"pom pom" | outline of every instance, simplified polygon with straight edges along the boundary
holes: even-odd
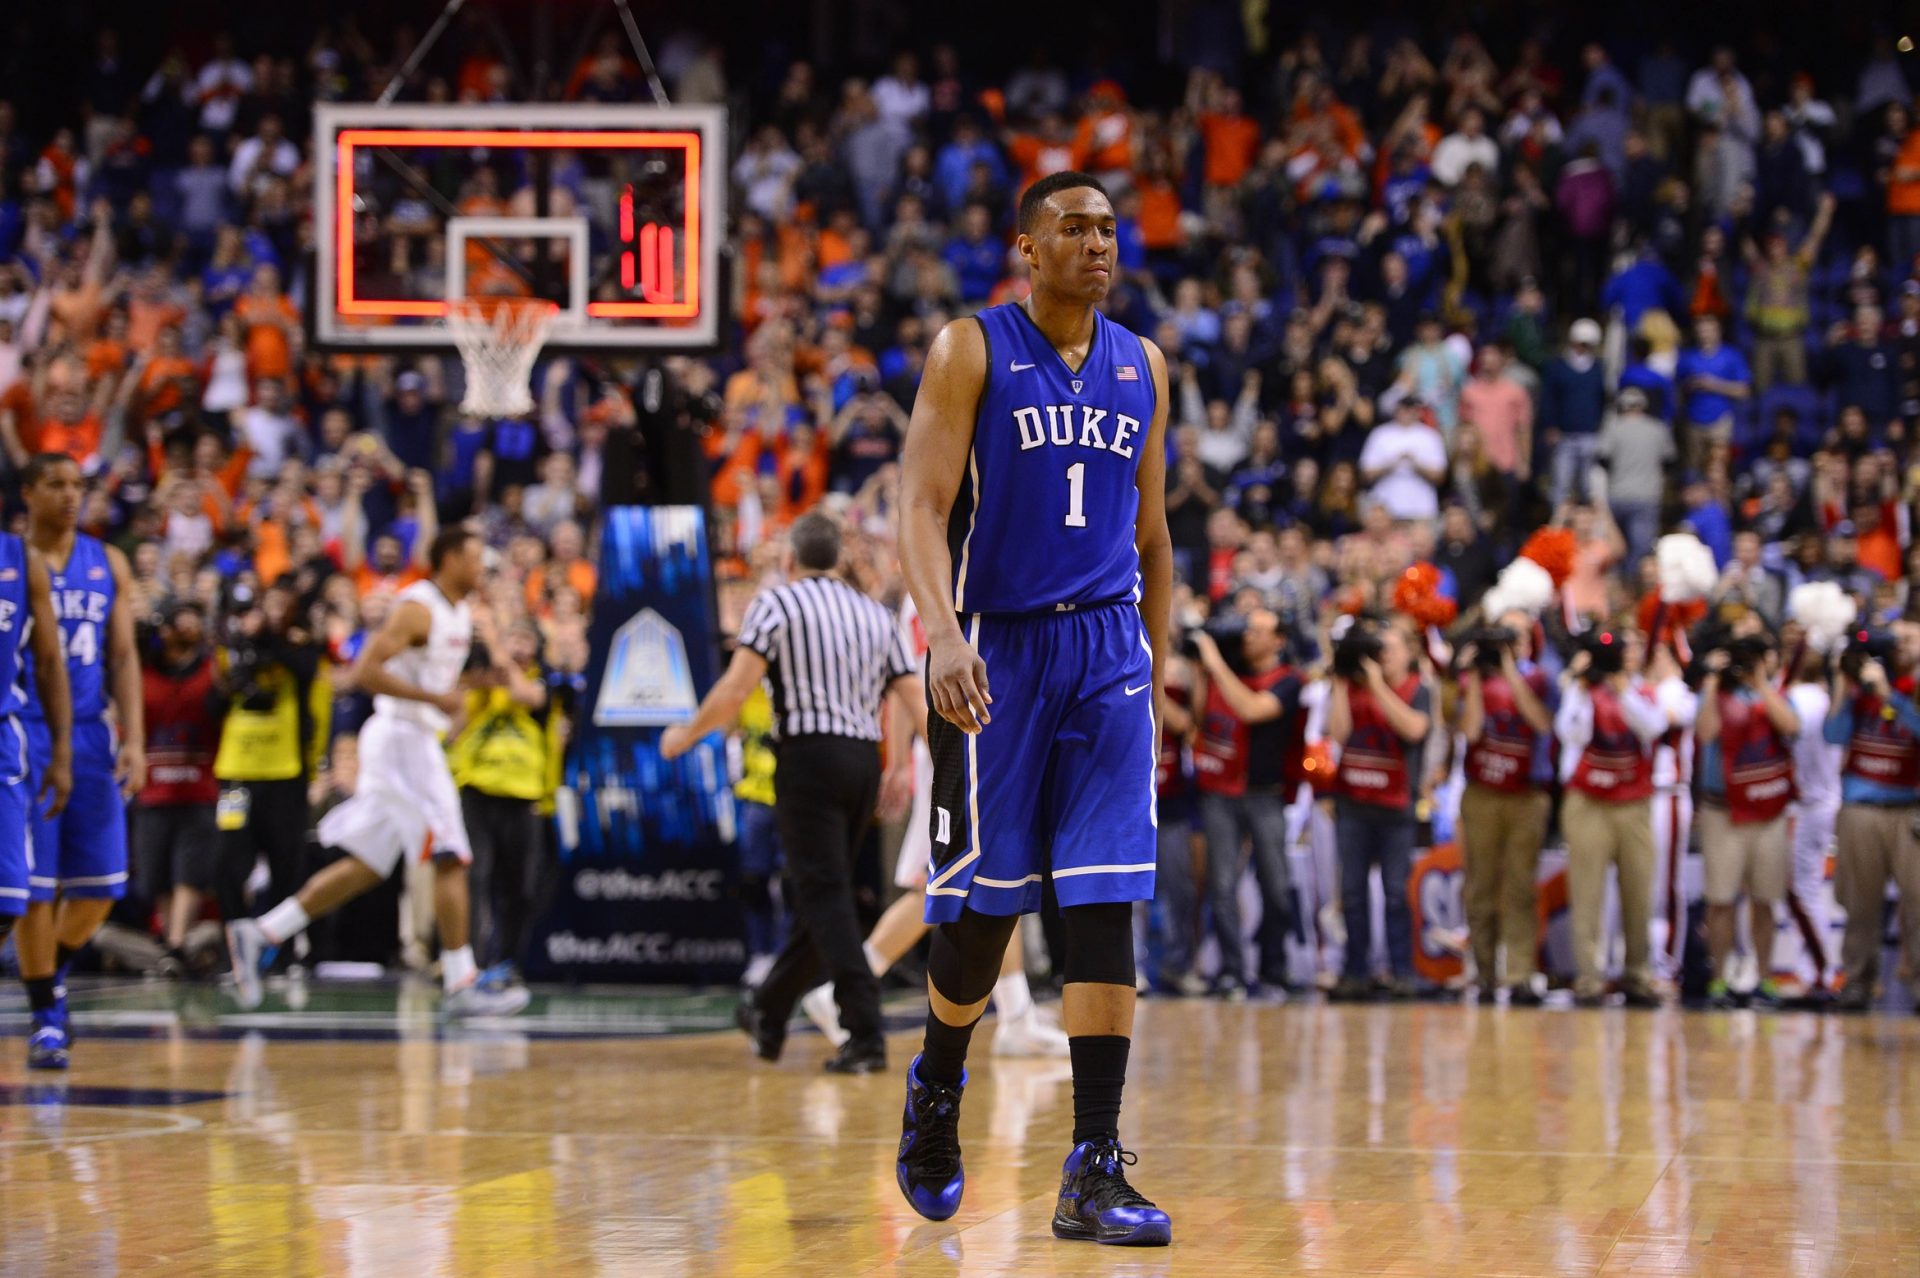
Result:
[[[1369,606],[1368,593],[1364,586],[1355,584],[1338,591],[1334,597],[1335,608],[1338,613],[1348,617],[1356,617],[1365,612]]]
[[[1702,599],[1710,592],[1718,579],[1719,573],[1711,552],[1697,537],[1689,533],[1677,533],[1660,537],[1655,550],[1661,599],[1670,604]]]
[[[1808,582],[1792,588],[1787,601],[1787,616],[1805,628],[1807,647],[1823,656],[1831,653],[1843,645],[1858,615],[1857,603],[1834,582]]]
[[[1395,610],[1409,617],[1423,627],[1445,627],[1457,617],[1458,607],[1455,601],[1439,593],[1441,579],[1439,571],[1433,564],[1422,561],[1414,564],[1404,571],[1396,582],[1392,595],[1392,605]]]
[[[1507,611],[1519,610],[1536,617],[1551,606],[1556,586],[1548,570],[1530,558],[1519,558],[1508,564],[1482,598],[1482,612],[1488,619],[1496,618]]]
[[[1682,636],[1705,618],[1708,608],[1704,598],[1676,601],[1665,599],[1659,591],[1651,591],[1642,596],[1636,610],[1636,626],[1647,635],[1650,646],[1674,645],[1677,636]]]
[[[1540,528],[1531,535],[1519,552],[1519,557],[1532,561],[1547,571],[1556,590],[1563,585],[1573,570],[1576,545],[1574,534],[1568,528]]]

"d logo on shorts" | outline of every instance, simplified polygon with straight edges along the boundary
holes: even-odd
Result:
[[[948,809],[944,807],[937,807],[935,810],[937,814],[937,823],[934,841],[943,845],[950,843],[950,817]]]

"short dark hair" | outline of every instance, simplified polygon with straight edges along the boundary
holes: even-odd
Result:
[[[430,545],[429,554],[430,569],[437,572],[449,556],[462,550],[468,541],[477,538],[479,534],[468,527],[458,525],[438,531]]]
[[[72,457],[66,454],[55,452],[41,452],[32,456],[22,470],[22,482],[25,487],[35,486],[46,476],[47,472],[59,465],[72,465],[78,468],[78,462]]]
[[[795,520],[788,533],[788,539],[799,566],[812,571],[830,571],[839,563],[842,541],[841,530],[834,520],[821,513],[808,513]]]
[[[1055,193],[1078,188],[1090,188],[1109,198],[1109,193],[1101,181],[1092,175],[1081,171],[1063,170],[1041,178],[1028,187],[1021,197],[1018,210],[1017,227],[1019,233],[1031,235],[1046,199]]]

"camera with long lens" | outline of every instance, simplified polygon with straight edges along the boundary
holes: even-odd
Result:
[[[1244,624],[1227,624],[1218,617],[1201,625],[1184,627],[1179,634],[1178,649],[1181,656],[1197,664],[1200,660],[1199,636],[1203,633],[1211,638],[1228,668],[1238,671],[1245,671],[1244,648]]]
[[[1722,677],[1726,682],[1745,681],[1761,666],[1772,647],[1767,639],[1760,635],[1749,635],[1733,639],[1724,646],[1728,658]]]
[[[261,675],[266,666],[273,664],[271,650],[275,638],[265,632],[249,634],[242,625],[242,618],[261,606],[258,591],[246,581],[232,581],[224,592],[221,603],[221,645],[225,653],[225,680],[231,697],[249,712],[263,712],[273,709],[276,694],[262,683]]]
[[[1334,642],[1331,663],[1333,675],[1349,681],[1358,681],[1364,678],[1364,662],[1369,660],[1379,661],[1384,647],[1379,635],[1368,623],[1356,621]]]
[[[1506,653],[1519,638],[1516,631],[1506,626],[1495,625],[1481,627],[1469,636],[1461,648],[1472,647],[1471,667],[1483,675],[1501,670]]]
[[[1841,674],[1856,685],[1862,682],[1861,675],[1864,665],[1869,661],[1879,662],[1883,667],[1891,665],[1897,650],[1897,640],[1889,631],[1862,628],[1853,632],[1838,658],[1838,666]]]
[[[1624,668],[1626,644],[1624,635],[1611,630],[1594,630],[1581,635],[1578,644],[1578,651],[1588,654],[1588,664],[1580,677],[1588,686],[1596,685],[1613,675],[1620,673]]]

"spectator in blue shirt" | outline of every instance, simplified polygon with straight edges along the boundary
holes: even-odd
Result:
[[[1007,170],[998,150],[980,132],[977,122],[971,116],[961,116],[956,120],[952,140],[940,148],[934,166],[934,183],[947,209],[961,208],[967,199],[970,185],[974,182],[974,165],[985,165],[994,187],[1007,186]]]
[[[961,234],[948,240],[943,256],[955,275],[962,300],[969,303],[982,303],[987,299],[1002,276],[1004,247],[992,233],[990,213],[983,205],[968,205],[961,219]]]
[[[1605,376],[1597,354],[1602,335],[1598,322],[1586,317],[1571,324],[1567,352],[1546,366],[1542,379],[1539,420],[1552,465],[1552,500],[1556,508],[1575,494],[1585,500],[1588,479],[1597,458],[1599,433],[1607,399]]]
[[[1623,323],[1629,332],[1636,331],[1642,317],[1649,310],[1663,310],[1671,317],[1685,314],[1685,300],[1679,285],[1649,242],[1642,241],[1635,259],[1615,274],[1605,285],[1601,298],[1602,308],[1609,312],[1619,309]]]
[[[1711,485],[1700,474],[1688,474],[1681,493],[1684,507],[1683,518],[1703,544],[1712,552],[1717,567],[1724,568],[1732,558],[1732,514],[1725,500],[1715,494]]]
[[[1747,400],[1751,394],[1751,371],[1742,353],[1723,344],[1720,319],[1704,314],[1695,321],[1696,347],[1681,353],[1675,376],[1685,397],[1684,419],[1688,426],[1688,455],[1690,466],[1701,467],[1712,442],[1731,442],[1736,404]]]

